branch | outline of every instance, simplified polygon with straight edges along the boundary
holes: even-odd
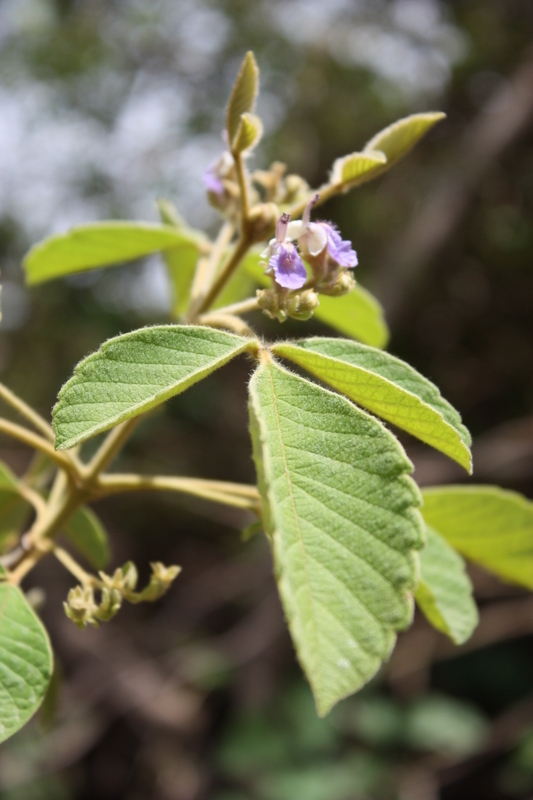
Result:
[[[68,472],[77,474],[77,469],[71,458],[61,452],[55,450],[53,446],[46,440],[34,433],[21,426],[6,420],[0,419],[0,432],[17,439],[28,446],[45,454],[60,467]]]
[[[49,440],[53,442],[55,437],[51,426],[42,417],[20,398],[0,382],[0,398],[21,414],[42,434]]]
[[[168,476],[149,476],[121,474],[99,476],[95,487],[101,496],[124,492],[145,490],[174,491],[188,494],[224,504],[251,510],[257,512],[259,504],[259,493],[255,487],[238,484],[190,478]]]

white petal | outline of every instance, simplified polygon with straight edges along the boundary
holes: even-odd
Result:
[[[287,239],[292,240],[296,240],[300,238],[303,234],[305,230],[302,220],[296,220],[289,222],[287,232]]]
[[[314,223],[310,223],[306,239],[307,249],[312,256],[316,256],[323,251],[327,244],[327,235],[325,230],[320,224]]]

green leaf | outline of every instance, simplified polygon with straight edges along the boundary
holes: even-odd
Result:
[[[253,114],[246,113],[242,114],[240,123],[233,144],[232,149],[234,153],[241,153],[255,147],[259,142],[263,133],[263,126],[260,118]]]
[[[201,247],[202,236],[188,229],[179,229],[174,226],[126,221],[105,221],[78,226],[63,234],[48,238],[31,248],[23,262],[27,283],[31,285],[83,271],[129,261],[171,248],[187,245]]]
[[[80,552],[95,569],[102,570],[108,565],[111,556],[108,536],[101,522],[92,509],[85,507],[78,510],[68,521],[64,527],[64,533],[73,546]]]
[[[507,581],[533,589],[533,503],[517,493],[490,486],[450,486],[427,489],[423,491],[424,503],[423,514],[427,523],[437,531],[455,548],[467,558]]]
[[[353,290],[348,294],[337,298],[320,294],[320,304],[314,312],[314,318],[330,326],[344,334],[360,340],[375,347],[385,347],[388,341],[389,335],[388,329],[383,316],[383,309],[375,297],[357,283]],[[260,258],[260,251],[251,251],[243,261],[242,269],[262,286],[271,286],[271,279],[265,275],[264,268],[259,264]],[[234,302],[241,298],[236,297]]]
[[[465,561],[433,528],[427,527],[427,545],[421,552],[421,578],[415,593],[415,600],[427,619],[435,628],[450,637],[455,644],[460,645],[470,637],[479,620],[477,607],[473,598],[472,584],[465,570]]]
[[[446,454],[463,466],[466,470],[471,471],[470,434],[462,424],[459,414],[441,395],[437,387],[404,362],[383,351],[349,340],[317,337],[293,343],[282,342],[273,346],[273,352],[290,359],[353,400],[379,416]]]
[[[411,115],[399,120],[376,134],[365,146],[364,152],[380,151],[386,156],[386,163],[381,171],[388,169],[410,151],[432,127],[446,116],[443,112],[428,112]]]
[[[172,314],[176,318],[182,315],[187,309],[194,276],[200,253],[197,246],[188,244],[179,247],[166,250],[163,254],[163,258],[166,265],[172,288]]]
[[[18,480],[6,464],[0,461],[0,550],[4,544],[14,533],[18,532],[28,516],[29,508],[27,501],[19,494],[18,484]]]
[[[226,125],[230,146],[233,147],[234,140],[239,131],[241,116],[245,113],[253,112],[259,87],[259,70],[253,53],[248,51],[241,65],[229,99],[226,117]]]
[[[163,251],[162,255],[172,287],[172,316],[177,319],[187,310],[195,272],[201,250],[197,242],[184,241],[180,246],[171,248]],[[164,199],[158,199],[157,204],[162,222],[187,232],[187,227],[173,203]]]
[[[344,157],[338,159],[334,162],[330,179],[330,183],[334,185],[344,185],[346,191],[373,178],[376,173],[381,173],[383,167],[386,163],[387,159],[383,152],[375,151],[369,151],[367,152],[355,152]]]
[[[24,725],[37,710],[44,698],[53,668],[52,653],[48,636],[41,622],[28,603],[20,589],[6,583],[0,583],[0,742],[6,740]]]
[[[98,351],[79,363],[72,378],[61,389],[53,414],[53,424],[56,437],[56,447],[60,449],[70,448],[92,436],[125,420],[143,413],[182,392],[245,350],[255,345],[254,341],[205,327],[181,325],[166,325],[143,328],[111,339],[104,343]]]
[[[368,681],[391,652],[395,642],[395,631],[409,626],[412,615],[412,591],[418,580],[418,558],[414,550],[423,546],[424,532],[419,511],[419,491],[408,474],[413,468],[396,439],[377,421],[343,398],[285,370],[274,361],[264,360],[250,382],[251,429],[265,529],[270,539],[280,594],[297,654],[312,687],[319,715],[324,716],[336,702],[360,688]]]

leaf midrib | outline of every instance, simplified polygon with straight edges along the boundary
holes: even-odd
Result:
[[[319,683],[322,684],[324,668],[320,653],[319,639],[315,607],[315,602],[311,586],[307,565],[306,553],[304,544],[294,497],[291,478],[285,453],[285,449],[281,432],[280,418],[278,410],[276,394],[271,369],[271,362],[269,361],[265,364],[268,372],[273,400],[273,407],[281,451],[284,470],[289,490],[289,494],[297,532],[302,554],[304,574],[311,605],[311,616],[313,625],[316,651],[319,669]]]

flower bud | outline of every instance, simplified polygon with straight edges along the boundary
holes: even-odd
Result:
[[[336,297],[344,295],[350,292],[354,287],[356,282],[351,273],[345,270],[341,270],[333,279],[320,284],[316,287],[320,293]]]
[[[287,300],[286,307],[287,313],[289,317],[303,321],[309,319],[319,304],[318,294],[314,291],[310,289],[299,294],[295,294]]]

